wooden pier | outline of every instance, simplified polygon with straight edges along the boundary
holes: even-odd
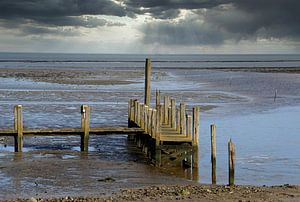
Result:
[[[0,129],[0,136],[9,136],[14,137],[15,152],[22,152],[24,137],[29,136],[73,136],[77,135],[81,137],[80,146],[82,152],[88,152],[89,139],[90,135],[108,135],[112,134],[117,135],[124,134],[128,135],[128,141],[132,142],[145,153],[146,156],[157,166],[161,166],[182,167],[190,169],[187,178],[192,179],[198,179],[198,169],[193,169],[198,167],[199,131],[200,107],[196,106],[192,107],[183,102],[177,103],[175,99],[167,95],[162,96],[160,91],[156,89],[155,100],[151,106],[151,60],[146,58],[145,69],[145,95],[143,103],[136,99],[130,99],[128,102],[128,127],[119,127],[113,126],[109,127],[91,128],[90,125],[91,107],[87,105],[82,105],[80,110],[81,116],[81,126],[77,128],[64,128],[32,129],[24,127],[23,120],[22,106],[17,104],[14,108],[14,124],[13,128],[5,129]],[[216,165],[216,127],[213,123],[211,126],[211,152],[212,174],[212,184],[217,184]],[[234,143],[230,140],[228,144],[229,185],[234,185],[235,149]]]
[[[81,151],[88,152],[89,137],[92,135],[127,134],[129,140],[133,140],[140,149],[159,166],[163,164],[165,155],[173,161],[177,165],[182,165],[190,167],[198,167],[198,157],[199,117],[200,108],[196,106],[187,111],[185,102],[176,103],[176,100],[167,96],[161,97],[161,92],[156,89],[156,97],[154,107],[151,106],[151,60],[147,59],[145,65],[145,98],[143,102],[140,102],[136,99],[130,99],[128,103],[128,127],[112,127],[90,128],[90,119],[91,109],[89,105],[81,105],[81,126],[77,128],[64,128],[32,129],[24,127],[23,120],[23,109],[21,105],[14,106],[14,127],[7,129],[0,129],[0,136],[10,136],[14,137],[15,143],[15,152],[22,152],[24,137],[29,136],[72,136],[76,135],[81,136],[81,141],[80,145]]]

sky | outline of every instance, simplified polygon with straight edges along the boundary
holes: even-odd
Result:
[[[0,52],[52,52],[75,53],[129,53],[162,54],[203,54],[270,53],[300,53],[300,0],[0,0]]]

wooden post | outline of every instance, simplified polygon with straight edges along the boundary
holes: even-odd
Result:
[[[16,132],[17,130],[17,135],[14,137],[15,141],[15,152],[22,152],[23,144],[23,123],[22,106],[20,105],[18,105],[14,107],[14,113],[15,121],[14,125]]]
[[[18,109],[17,105],[15,106],[14,107],[14,130],[18,131],[17,130],[17,123],[18,113]]]
[[[159,146],[160,144],[160,128],[161,120],[160,122],[161,116],[161,112],[160,114],[161,108],[161,106],[158,106],[157,112],[156,115],[157,116],[156,119],[156,126],[157,124],[156,129],[156,137],[155,135],[156,146]]]
[[[180,132],[180,110],[178,110],[180,109],[176,110],[177,117],[176,122],[176,130],[179,134]]]
[[[168,126],[171,126],[171,107],[169,107],[168,110]]]
[[[212,184],[216,184],[217,179],[216,174],[216,127],[213,123],[213,125],[211,125],[211,155],[212,171]]]
[[[157,124],[157,119],[156,121],[157,117],[157,110],[155,109],[152,110],[152,114],[151,118],[152,116],[152,122],[151,127],[152,131],[151,129],[152,135],[151,134],[152,138],[156,138]]]
[[[148,127],[147,125],[148,129],[148,133],[152,138],[152,114],[153,110],[151,107],[148,112]]]
[[[230,141],[228,143],[228,154],[229,170],[229,185],[232,186],[234,185],[234,179],[235,175],[234,177],[235,171],[235,147],[234,143],[233,143],[230,138]]]
[[[193,129],[192,124],[192,116],[190,115],[186,115],[187,119],[187,136],[191,141],[192,139],[192,127]]]
[[[163,104],[161,105],[160,106],[160,124],[164,124],[164,104]]]
[[[81,151],[88,151],[89,134],[90,128],[90,107],[87,105],[82,105],[81,110],[81,125],[83,132],[83,134],[81,136]]]
[[[137,122],[138,116],[137,117],[138,111],[138,102],[136,99],[134,102],[134,122],[137,126]]]
[[[171,128],[175,129],[176,127],[176,101],[175,99],[171,99]]]
[[[140,109],[140,115],[141,119],[140,126],[143,130],[144,128],[145,124],[144,120],[145,122],[145,111],[144,113],[145,109],[145,105],[143,104],[141,104]]]
[[[137,115],[136,113],[137,118],[136,123],[139,128],[140,126],[140,104],[141,103],[137,102]]]
[[[130,127],[132,127],[132,123],[134,122],[135,114],[134,110],[135,112],[134,103],[136,101],[132,100],[131,99],[131,104],[130,109],[131,113],[130,111],[130,121],[131,119]]]
[[[151,87],[150,89],[151,81],[151,59],[147,58],[145,64],[145,97],[144,104],[150,107],[151,95]]]
[[[144,107],[144,127],[145,133],[148,133],[148,113],[149,109],[148,111],[149,108],[146,104]]]
[[[199,117],[200,107],[197,106],[193,108],[193,139],[192,144],[193,142],[193,146],[197,146],[199,145],[198,140],[199,142]]]
[[[186,134],[186,120],[185,107],[186,109],[185,103],[180,103],[180,127],[181,131],[180,129],[181,134],[185,136]]]
[[[128,102],[128,127],[131,127],[131,110],[132,100],[131,98]]]
[[[159,107],[160,105],[160,90],[157,89],[156,92],[156,109],[158,105]]]
[[[168,103],[169,99],[169,96],[164,96],[164,124],[168,124],[168,116],[169,102]]]

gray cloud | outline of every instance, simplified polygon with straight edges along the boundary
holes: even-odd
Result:
[[[123,26],[123,23],[111,22],[104,19],[101,19],[91,16],[96,15],[104,15],[117,16],[121,17],[126,15],[125,9],[121,6],[110,0],[16,0],[12,1],[6,0],[0,0],[0,26],[7,28],[12,28],[17,29],[24,34],[31,34],[36,35],[37,33],[44,34],[63,34],[62,30],[68,30],[60,28],[65,26],[93,28],[104,26]],[[65,32],[67,36],[74,36],[73,32],[69,33]]]
[[[197,1],[194,5],[192,0],[189,6],[179,2],[179,1],[173,2],[176,5],[169,5],[174,8],[189,8],[195,15],[191,18],[186,18],[178,22],[167,21],[151,22],[141,28],[144,35],[143,41],[146,43],[156,43],[182,45],[196,45],[211,44],[213,45],[222,44],[227,40],[234,42],[238,42],[242,40],[273,39],[280,39],[300,41],[300,0],[234,0],[230,1]],[[168,10],[167,4],[173,1],[171,0],[155,5],[153,0],[142,5],[148,5],[148,8],[159,8]],[[152,16],[159,18],[155,11]],[[182,2],[190,2],[188,1],[181,1]],[[168,18],[164,16],[163,19]]]
[[[37,21],[42,17],[44,18],[72,16],[93,15],[102,15],[123,16],[127,15],[125,9],[121,6],[109,0],[16,0],[12,1],[6,0],[0,0],[0,18],[23,18],[37,20]]]
[[[143,44],[159,43],[167,45],[221,45],[227,41],[236,42],[242,40],[273,39],[296,41],[300,41],[300,0],[158,0],[43,0],[0,0],[0,27],[18,31],[19,35],[56,35],[75,36],[80,34],[77,27],[92,28],[104,26],[124,26],[124,23],[114,22],[104,19],[100,19],[94,15],[126,17],[125,16],[132,18],[145,14],[152,16],[156,20],[148,22],[141,26],[140,30],[144,33]],[[191,14],[180,20],[176,19],[180,14],[181,9],[189,10]]]
[[[161,1],[153,0],[125,0],[123,1],[127,7],[127,9],[132,11],[138,14],[143,14],[148,13],[154,17],[156,18],[165,19],[169,19],[176,18],[179,14],[178,10],[181,9],[201,9],[206,8],[208,9],[223,4],[229,3],[233,0],[159,0]]]

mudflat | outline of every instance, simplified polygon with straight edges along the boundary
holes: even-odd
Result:
[[[125,142],[127,137],[98,139],[91,140],[91,145],[96,149],[85,156],[73,149],[80,144],[77,138],[59,138],[55,140],[31,137],[25,140],[25,149],[30,148],[21,155],[10,152],[0,154],[0,175],[1,179],[0,196],[3,200],[36,201],[149,201],[157,200],[164,201],[178,200],[189,201],[299,201],[299,186],[288,185],[269,187],[245,186],[237,186],[233,187],[221,186],[200,185],[197,181],[190,181],[183,178],[178,178],[179,174],[156,168],[150,164],[144,156],[136,151],[128,150]],[[84,89],[66,91],[62,89],[47,91],[40,90],[17,91],[1,90],[2,98],[7,100],[7,106],[12,101],[25,97],[27,101],[52,102],[75,100],[79,103],[84,102],[101,100],[105,94],[105,102],[113,103],[117,98],[124,102],[125,106],[116,104],[107,108],[100,105],[98,109],[122,118],[123,122],[126,122],[126,102],[131,95],[142,97],[142,92],[133,90],[143,83],[143,69],[124,69],[86,70],[79,68],[49,69],[45,68],[33,69],[10,69],[0,68],[0,77],[29,81],[35,84],[43,83],[78,86]],[[153,80],[156,85],[164,88],[169,94],[187,98],[191,102],[209,103],[202,108],[210,110],[225,103],[233,103],[237,106],[229,110],[237,110],[238,114],[241,108],[258,106],[262,103],[273,103],[273,90],[261,88],[261,84],[265,81],[265,76],[260,74],[262,72],[249,72],[255,77],[248,77],[248,72],[242,71],[231,74],[225,71],[207,70],[171,70],[170,74],[161,68],[153,71]],[[280,92],[280,90],[287,85],[280,85],[269,79],[274,86],[268,85],[279,90],[280,95],[276,103],[296,103],[295,98],[288,95],[298,94],[298,79],[288,80],[286,75],[281,73],[275,78],[285,84],[290,81],[288,91]],[[121,88],[114,90],[99,89],[86,90],[85,85],[98,86],[124,86],[125,90]],[[40,120],[35,117],[27,116],[28,123],[37,125],[34,121]],[[12,139],[5,139],[2,144],[12,147]],[[54,108],[44,107],[44,112],[52,115]],[[73,109],[73,107],[59,111],[67,114]],[[219,91],[210,92],[211,86],[218,87]],[[198,87],[199,82],[209,83],[209,85]],[[49,126],[49,120],[45,120],[44,127]],[[182,84],[188,83],[188,87],[181,89]],[[175,81],[182,82],[173,87]],[[260,94],[268,95],[261,99]],[[63,122],[60,124],[65,125],[70,123]],[[300,78],[297,74],[294,78]],[[253,98],[250,103],[249,97]],[[252,85],[250,90],[248,84]],[[30,106],[27,107],[30,113]],[[234,93],[224,93],[226,91]],[[33,110],[37,110],[35,105]],[[96,111],[97,106],[93,106]],[[129,155],[128,151],[133,151]]]

